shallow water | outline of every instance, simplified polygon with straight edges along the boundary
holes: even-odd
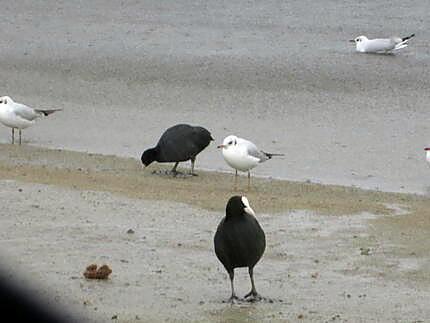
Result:
[[[429,169],[425,162],[423,149],[429,142],[429,38],[426,32],[430,26],[426,15],[430,5],[425,1],[416,2],[352,1],[342,2],[325,0],[317,3],[302,1],[267,1],[263,4],[245,1],[213,2],[163,1],[126,2],[120,6],[116,2],[94,1],[80,6],[76,3],[46,2],[42,3],[24,2],[6,4],[1,13],[2,46],[0,92],[34,107],[62,107],[65,111],[51,116],[24,132],[24,140],[33,145],[138,157],[144,149],[154,145],[165,128],[184,121],[208,127],[219,144],[226,135],[233,134],[250,139],[265,151],[286,153],[284,158],[269,161],[257,167],[253,173],[260,176],[350,185],[380,190],[427,193]],[[417,35],[406,49],[395,55],[357,55],[347,40],[360,34],[376,37],[398,34],[404,36],[413,32]],[[213,143],[196,161],[199,168],[230,171]],[[8,142],[11,130],[0,126],[0,142]]]

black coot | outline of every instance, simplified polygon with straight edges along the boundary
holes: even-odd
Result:
[[[209,145],[210,141],[214,140],[208,130],[202,127],[185,124],[178,124],[167,129],[163,134],[155,147],[144,151],[141,157],[141,160],[144,166],[147,166],[154,161],[161,162],[176,162],[171,172],[175,175],[178,173],[176,169],[179,162],[191,160],[191,174],[194,175],[194,165],[196,157],[201,151]]]
[[[262,298],[258,294],[256,290],[253,278],[253,268],[262,256],[265,250],[266,243],[265,238],[265,234],[257,221],[255,214],[249,204],[248,199],[244,196],[232,196],[228,202],[226,208],[226,215],[222,220],[218,227],[214,238],[215,252],[218,258],[224,266],[230,276],[232,294],[229,301],[233,302],[237,297],[235,293],[233,281],[234,277],[234,269],[238,267],[248,267],[252,288],[245,298],[252,296],[254,300]]]

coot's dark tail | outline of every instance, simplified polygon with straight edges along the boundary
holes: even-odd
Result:
[[[412,35],[402,38],[402,41],[408,40],[415,36],[415,34],[410,34]]]

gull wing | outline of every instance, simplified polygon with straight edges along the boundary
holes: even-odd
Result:
[[[257,146],[253,143],[247,140],[243,139],[242,138],[239,142],[239,144],[244,145],[242,146],[246,147],[247,154],[255,158],[259,159],[260,164],[261,163],[271,158],[265,153],[257,148]]]
[[[403,38],[397,37],[393,38],[393,39],[395,42],[396,43],[394,49],[392,50],[398,50],[406,47],[408,46],[407,42],[408,44],[409,39],[413,37],[415,35],[413,34],[410,36],[406,37],[402,39]]]
[[[396,44],[394,40],[392,39],[371,39],[373,40],[368,40],[366,46],[366,51],[369,52],[385,52],[393,50]]]
[[[23,104],[18,103],[14,103],[13,106],[13,110],[16,115],[26,120],[31,121],[37,118],[37,117],[41,115],[38,113],[33,109]]]

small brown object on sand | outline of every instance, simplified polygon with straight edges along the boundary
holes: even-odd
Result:
[[[85,278],[90,279],[107,279],[108,277],[112,272],[108,265],[103,265],[97,269],[97,264],[92,264],[88,266],[87,266],[86,270],[84,273]]]

